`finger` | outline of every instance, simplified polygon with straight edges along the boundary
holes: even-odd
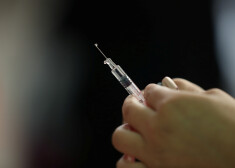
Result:
[[[120,152],[137,158],[140,159],[141,153],[141,151],[143,151],[145,144],[143,138],[137,133],[132,131],[125,128],[125,124],[120,126],[114,131],[114,132],[112,136],[112,142],[114,147]]]
[[[172,89],[178,90],[178,86],[176,84],[172,79],[168,77],[164,77],[162,81],[162,85]]]
[[[128,161],[123,158],[125,157],[121,157],[117,163],[116,166],[116,168],[147,168],[143,163],[139,162],[128,162]]]
[[[232,103],[234,101],[234,97],[233,97],[227,93],[220,89],[216,88],[211,88],[213,89],[206,90],[204,93],[208,95],[210,95],[214,98],[219,98],[221,101],[221,98],[226,99],[228,100],[226,101],[230,102],[232,99]]]
[[[178,86],[179,90],[189,91],[196,92],[202,92],[205,90],[203,89],[199,86],[187,80],[179,78],[174,78],[173,80],[176,84]]]
[[[135,162],[135,158],[132,156],[131,156],[124,154],[123,156],[126,161],[131,162]]]
[[[145,131],[145,127],[156,114],[153,110],[139,102],[136,98],[132,96],[128,96],[124,102],[122,109],[123,114],[123,118],[125,122],[126,122],[133,128],[138,132],[143,135],[143,134]]]
[[[176,94],[180,94],[179,93],[177,90],[173,90],[166,87],[161,86],[154,84],[149,84],[145,89],[145,94],[144,94],[146,101],[147,105],[152,109],[155,111],[158,111],[162,104],[164,104],[166,102],[171,98],[173,98]]]

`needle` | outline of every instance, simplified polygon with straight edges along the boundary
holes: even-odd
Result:
[[[95,46],[103,56],[107,59],[107,58],[104,53],[99,49],[101,48],[99,48],[97,43],[94,44]]]

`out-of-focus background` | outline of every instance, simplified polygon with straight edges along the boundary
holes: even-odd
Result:
[[[122,67],[142,90],[148,83],[157,83],[165,76],[185,78],[205,88],[219,87],[234,95],[235,91],[234,68],[235,23],[232,18],[234,14],[234,4],[232,0],[177,1],[135,0],[121,0],[117,1],[103,0],[32,0],[8,0],[0,2],[0,97],[1,103],[0,120],[0,167],[17,168],[21,167],[46,168],[68,168],[115,167],[115,162],[122,156],[111,145],[111,135],[115,128],[122,123],[121,114],[121,107],[127,93],[111,74],[109,68],[103,64],[104,57],[95,49],[93,44],[97,42],[105,54]]]

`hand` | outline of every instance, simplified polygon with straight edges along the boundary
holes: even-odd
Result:
[[[138,102],[134,97],[130,96],[126,99],[123,105],[123,119],[130,124],[137,132],[125,129],[125,125],[118,127],[113,134],[113,144],[116,149],[121,152],[136,157],[140,162],[131,163],[121,158],[117,164],[117,168],[130,168],[134,167],[139,168],[145,167],[149,168],[168,167],[235,167],[234,159],[235,155],[234,149],[235,145],[235,100],[223,91],[216,89],[205,91],[201,88],[187,81],[180,79],[175,79],[175,81],[181,91],[176,91],[160,86],[153,84],[148,85],[144,91],[148,107],[145,106]]]

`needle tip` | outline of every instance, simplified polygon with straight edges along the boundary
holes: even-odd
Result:
[[[107,58],[104,54],[99,48],[97,43],[94,44],[95,46],[103,56],[107,59]]]

